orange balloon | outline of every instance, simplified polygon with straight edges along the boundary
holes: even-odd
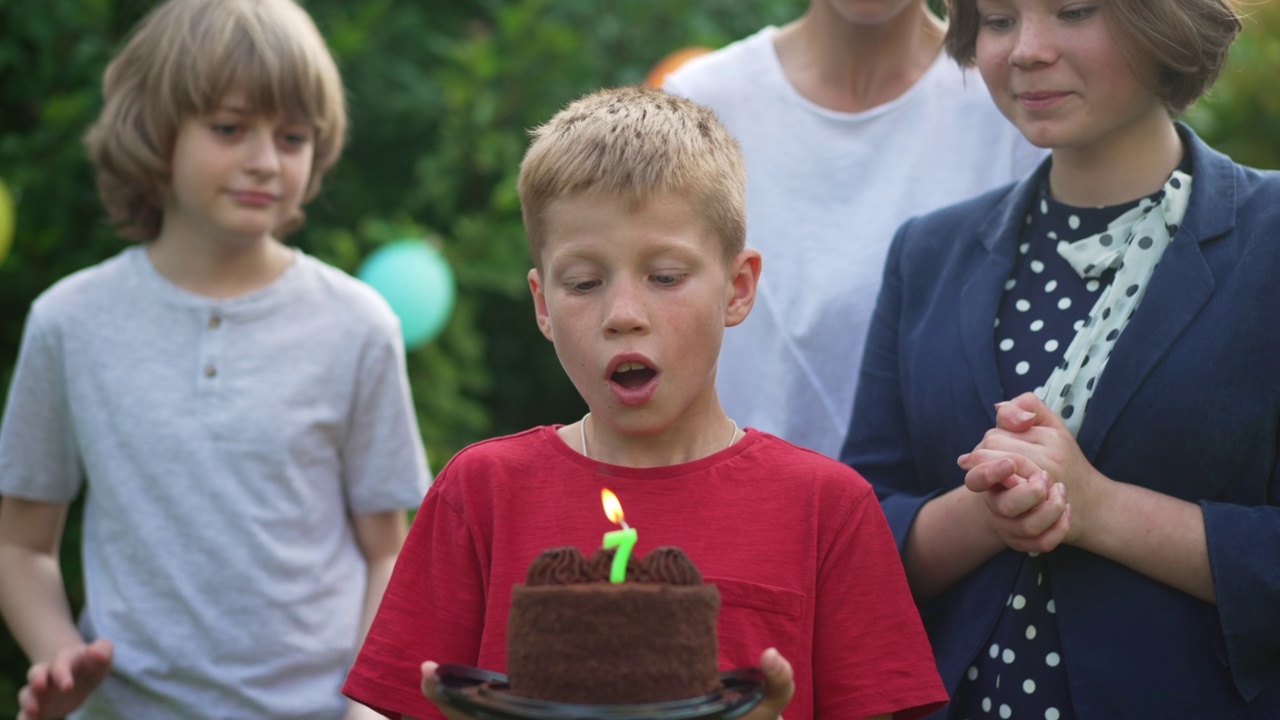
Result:
[[[686,62],[698,56],[712,52],[711,48],[696,46],[678,49],[664,57],[650,70],[644,82],[646,86],[653,88],[661,88],[667,76],[671,74]]]

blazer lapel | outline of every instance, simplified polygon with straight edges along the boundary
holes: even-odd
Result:
[[[1230,231],[1234,224],[1236,202],[1235,169],[1230,159],[1208,148],[1190,130],[1180,126],[1186,146],[1193,155],[1192,197],[1185,217],[1152,277],[1147,292],[1130,323],[1117,341],[1088,406],[1077,440],[1086,457],[1095,458],[1106,436],[1137,390],[1211,297],[1216,283],[1201,251],[1201,243]]]
[[[994,320],[997,316],[1005,284],[1011,273],[1017,245],[1025,219],[1026,210],[1049,167],[1047,159],[1037,170],[1016,184],[977,231],[977,238],[981,244],[980,256],[974,263],[970,276],[962,287],[959,300],[961,311],[961,335],[969,370],[992,427],[996,422],[995,405],[1003,399],[995,353]]]

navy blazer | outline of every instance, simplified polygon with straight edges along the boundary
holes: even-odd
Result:
[[[1280,716],[1280,207],[1280,174],[1239,166],[1178,125],[1193,162],[1192,194],[1187,214],[1154,273],[1145,297],[1112,352],[1077,437],[1084,454],[1102,474],[1199,504],[1204,511],[1216,607],[1089,552],[1065,545],[1048,554],[1068,680],[1076,709],[1082,718],[1227,718]],[[894,237],[866,349],[852,421],[841,457],[873,483],[901,550],[916,514],[926,500],[964,483],[956,457],[973,449],[995,422],[994,404],[1004,399],[997,368],[994,322],[1025,217],[1051,160],[1021,182],[906,222]],[[964,672],[987,642],[1025,556],[1007,549],[921,609],[944,682],[953,697]]]

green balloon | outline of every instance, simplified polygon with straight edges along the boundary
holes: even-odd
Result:
[[[453,273],[447,262],[437,249],[425,240],[403,239],[382,246],[368,256],[357,271],[357,276],[376,290],[385,298],[400,320],[406,348],[413,349],[430,342],[444,329],[452,313],[456,295],[456,286]]]

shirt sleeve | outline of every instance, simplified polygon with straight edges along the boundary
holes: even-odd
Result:
[[[414,507],[422,500],[431,479],[410,391],[402,342],[396,324],[387,322],[387,332],[380,331],[369,340],[360,361],[353,404],[342,445],[343,469],[348,503],[354,513],[370,513]]]
[[[897,232],[888,253],[880,290],[868,333],[850,425],[840,456],[841,461],[851,466],[868,480],[875,489],[900,554],[904,548],[910,528],[923,504],[939,493],[923,490],[912,450],[899,370],[899,335],[902,301],[901,254],[913,221],[907,221]]]
[[[840,524],[825,556],[820,560],[815,609],[814,658],[816,718],[863,717],[892,712],[899,719],[921,717],[945,705],[948,697],[937,672],[929,642],[907,584],[906,578],[884,516],[870,491],[865,492]]]
[[[1280,675],[1280,614],[1280,553],[1280,459],[1274,462],[1269,485],[1268,505],[1250,506],[1205,501],[1200,504],[1204,514],[1208,549],[1218,613],[1224,637],[1232,677],[1237,689],[1246,701],[1252,700]]]
[[[470,529],[454,499],[448,498],[450,469],[446,467],[430,490],[414,520],[375,618],[342,692],[393,719],[406,715],[425,720],[445,717],[420,692],[422,661],[477,665],[485,609],[484,576]]]
[[[38,300],[27,320],[0,430],[0,493],[45,502],[69,503],[78,493],[84,479],[64,373],[64,364],[54,328],[41,315]]]

